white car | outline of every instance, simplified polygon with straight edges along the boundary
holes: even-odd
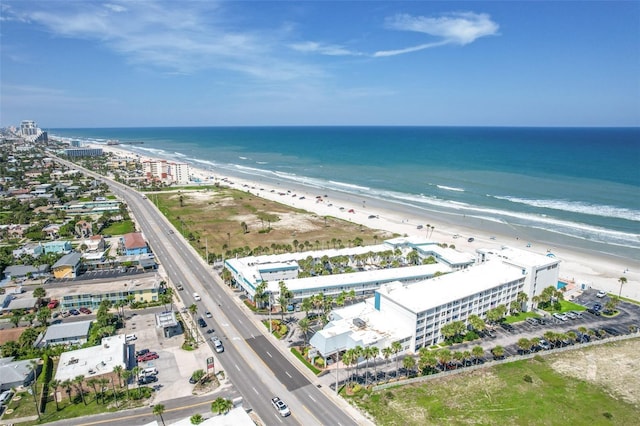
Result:
[[[219,339],[218,337],[214,336],[211,339],[214,346],[214,348],[217,353],[221,353],[224,352],[224,348],[222,343]]]
[[[600,298],[604,298],[606,296],[606,292],[605,292],[601,290],[596,294],[596,297]]]
[[[137,340],[137,336],[134,334],[128,334],[130,335],[126,335],[125,338],[126,342],[129,342]]]
[[[567,321],[568,319],[566,315],[558,313],[554,313],[553,316],[555,318],[562,321]]]
[[[198,293],[194,292],[193,295],[194,300],[196,301],[200,301],[201,299],[201,298]]]
[[[291,414],[290,410],[286,404],[279,398],[278,397],[274,397],[271,399],[273,407],[279,412],[280,416],[285,417],[289,416]]]

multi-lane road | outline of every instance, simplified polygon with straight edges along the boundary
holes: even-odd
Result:
[[[107,183],[114,193],[126,201],[138,224],[171,282],[183,285],[184,291],[180,292],[186,306],[196,303],[200,315],[209,310],[214,317],[207,320],[224,343],[225,351],[217,356],[217,371],[221,366],[238,391],[242,394],[245,408],[251,408],[267,425],[284,424],[321,425],[354,425],[369,423],[351,408],[347,408],[344,401],[327,395],[304,374],[270,341],[247,315],[239,300],[214,272],[173,228],[150,200],[130,188],[89,171],[85,172]],[[277,395],[290,406],[292,415],[282,419],[271,405],[270,398]],[[193,298],[193,292],[197,292],[203,300],[197,302]],[[61,160],[65,164],[78,169],[77,165]]]

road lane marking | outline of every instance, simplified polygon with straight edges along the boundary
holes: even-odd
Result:
[[[255,387],[252,387],[252,388],[256,394],[260,395],[258,391],[257,391]]]
[[[235,368],[239,371],[241,371],[237,364],[234,364]]]
[[[272,358],[274,357],[268,352],[270,351],[265,351],[268,356]]]
[[[308,396],[312,401],[316,402],[316,401],[309,393]]]
[[[288,377],[292,379],[292,377],[286,370],[285,373]]]

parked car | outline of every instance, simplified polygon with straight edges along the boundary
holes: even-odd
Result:
[[[600,303],[596,303],[593,305],[593,309],[598,311],[602,310],[602,305]]]
[[[290,410],[286,404],[279,398],[274,396],[271,400],[274,407],[282,417],[285,417],[290,415],[291,414]]]
[[[59,314],[64,318],[68,317],[72,314],[68,311],[63,311]]]
[[[538,344],[539,347],[544,350],[548,350],[551,349],[551,345],[550,344],[547,340],[541,338]]]
[[[72,315],[76,316],[80,314],[80,313],[81,312],[76,309],[71,309],[70,308],[69,313]]]
[[[606,296],[606,292],[605,292],[601,290],[597,292],[596,297],[600,298],[604,298]]]
[[[601,314],[599,310],[592,308],[590,308],[586,311],[596,316],[600,316]]]
[[[563,314],[557,313],[553,313],[553,317],[559,320],[563,321],[567,321],[568,319],[568,317]]]
[[[137,336],[134,334],[130,334],[125,336],[125,341],[128,342],[134,341],[137,340]]]
[[[573,312],[569,311],[567,312],[565,312],[564,315],[571,319],[577,319],[578,317]]]
[[[0,394],[0,405],[4,405],[11,400],[13,396],[13,392],[10,390],[6,390]]]
[[[57,307],[60,301],[53,299],[52,300],[51,299],[47,305],[47,306],[49,309],[53,309]]]
[[[149,367],[144,369],[140,372],[140,376],[154,376],[158,374],[158,370],[154,367]]]
[[[156,353],[154,352],[150,352],[143,355],[137,357],[137,361],[140,362],[144,362],[152,360],[160,358],[158,357],[160,356]]]
[[[507,331],[512,332],[514,331],[514,327],[510,324],[506,323],[500,323],[500,326]]]
[[[84,307],[80,307],[82,308],[79,308],[79,311],[84,314],[90,314],[93,312],[88,308]]]
[[[138,378],[138,385],[143,385],[155,382],[159,381],[158,380],[158,378],[154,375],[146,375],[148,376],[143,376]]]
[[[136,357],[138,357],[146,354],[150,352],[150,350],[145,348],[146,349],[142,349],[136,352]]]
[[[469,244],[470,243],[474,241],[474,239],[475,238],[471,237],[469,238],[468,239]]]
[[[529,324],[533,326],[537,326],[539,323],[537,319],[535,318],[527,318],[525,321]]]

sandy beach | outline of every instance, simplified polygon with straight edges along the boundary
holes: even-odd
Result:
[[[454,246],[457,250],[472,253],[479,248],[496,248],[508,246],[543,254],[551,253],[561,260],[559,278],[572,282],[567,288],[570,297],[583,287],[601,289],[617,295],[620,290],[619,277],[626,277],[627,282],[622,289],[622,296],[640,301],[640,260],[616,257],[599,253],[589,249],[587,241],[583,247],[569,246],[558,238],[541,238],[537,235],[528,234],[526,230],[503,224],[459,215],[447,215],[436,213],[427,215],[410,207],[366,197],[357,197],[345,192],[324,190],[298,184],[282,183],[275,181],[255,181],[238,176],[232,176],[191,166],[191,173],[205,184],[218,183],[262,197],[323,216],[333,216],[374,229],[378,229],[409,236],[418,236]],[[142,161],[154,158],[134,153],[119,146],[93,145],[118,156],[137,158]]]

